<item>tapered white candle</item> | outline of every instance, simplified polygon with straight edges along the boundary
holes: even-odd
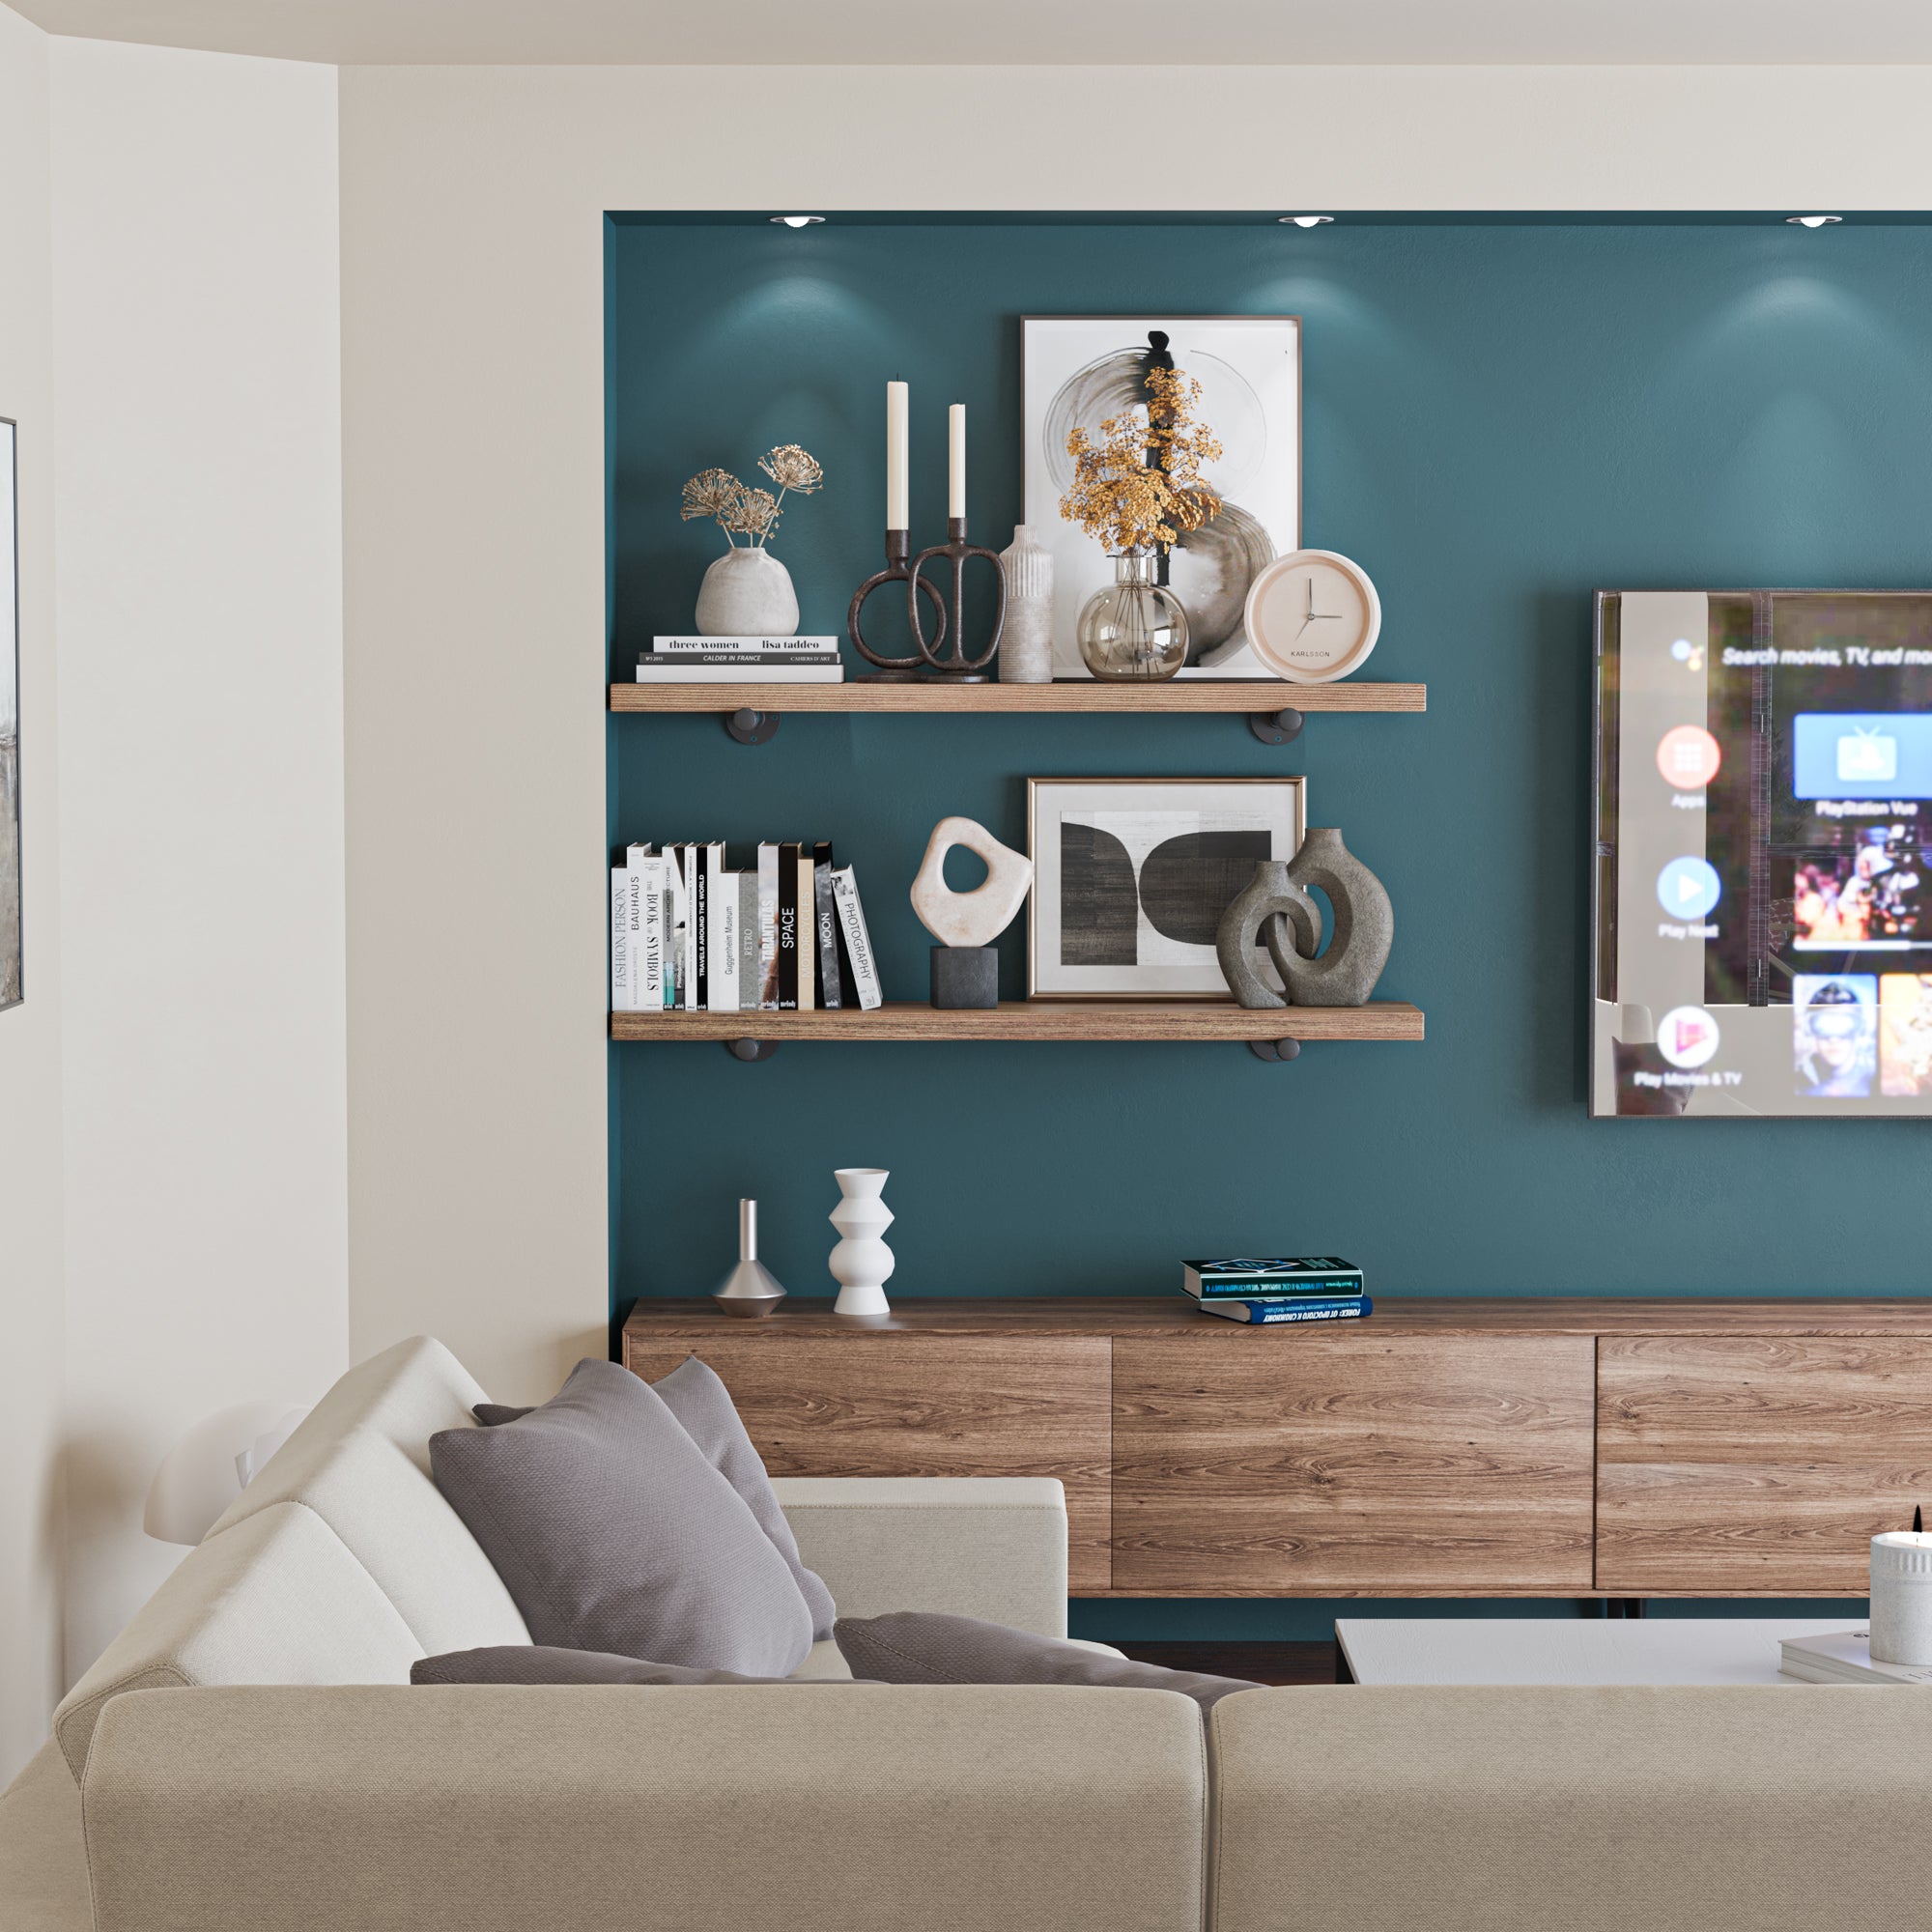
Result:
[[[966,515],[966,412],[964,404],[952,404],[949,411],[949,519],[963,519]]]
[[[902,530],[909,527],[908,480],[908,442],[909,390],[906,382],[893,381],[887,384],[887,492],[886,524],[889,529]]]

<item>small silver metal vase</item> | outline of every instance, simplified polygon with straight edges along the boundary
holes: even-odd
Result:
[[[713,1294],[722,1312],[727,1316],[753,1319],[768,1316],[787,1293],[756,1257],[757,1202],[752,1199],[739,1200],[739,1261]]]

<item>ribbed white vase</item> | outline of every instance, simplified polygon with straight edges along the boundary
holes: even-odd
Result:
[[[881,1236],[895,1217],[880,1198],[890,1171],[859,1168],[834,1171],[842,1198],[829,1217],[841,1236],[829,1257],[829,1269],[840,1286],[834,1312],[845,1316],[883,1316],[890,1312],[883,1285],[895,1269],[895,1257]]]
[[[1030,526],[1015,526],[1012,544],[1000,555],[1008,591],[1005,622],[999,647],[999,679],[1005,683],[1049,683],[1053,680],[1052,639],[1054,557]]]

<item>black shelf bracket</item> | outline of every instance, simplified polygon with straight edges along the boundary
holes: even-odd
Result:
[[[742,1062],[756,1063],[770,1059],[778,1050],[780,1041],[751,1037],[740,1037],[722,1042],[733,1058]]]
[[[1248,1042],[1249,1050],[1258,1058],[1265,1062],[1275,1063],[1292,1061],[1298,1057],[1302,1049],[1300,1040],[1291,1037],[1270,1040],[1253,1040]]]
[[[1247,723],[1253,735],[1264,745],[1278,746],[1293,742],[1304,729],[1306,719],[1302,712],[1293,708],[1285,708],[1277,712],[1259,712],[1249,714]]]
[[[776,735],[781,721],[781,714],[742,708],[724,716],[724,727],[733,740],[742,745],[760,745],[768,742]]]

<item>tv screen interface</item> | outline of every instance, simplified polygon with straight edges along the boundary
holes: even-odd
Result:
[[[1597,601],[1597,787],[1591,1112],[1602,1117],[1932,1115],[1932,592],[1601,592]]]

